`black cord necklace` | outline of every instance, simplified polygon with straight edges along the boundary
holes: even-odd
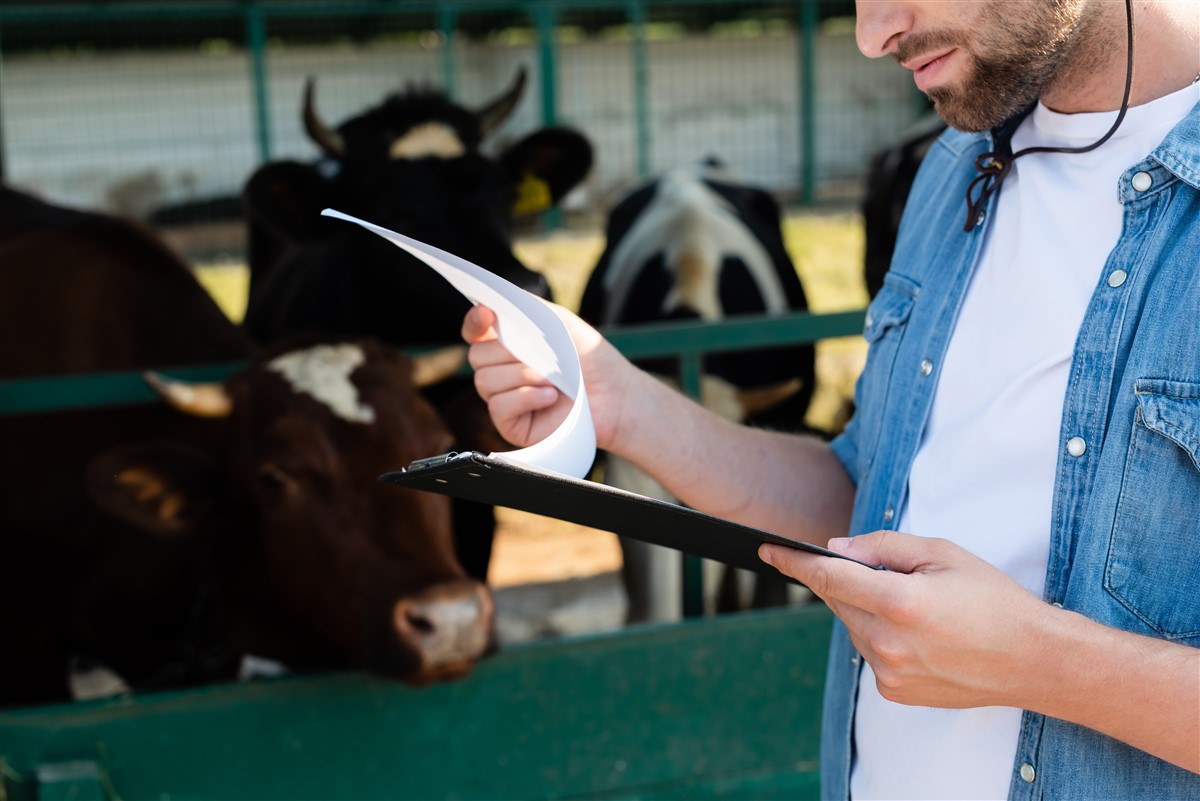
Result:
[[[1088,146],[1070,148],[1037,146],[1024,149],[1013,155],[995,151],[982,154],[975,160],[975,169],[980,172],[969,185],[966,192],[967,216],[963,231],[969,232],[983,221],[983,210],[989,198],[998,189],[1001,182],[1009,173],[1013,162],[1018,158],[1027,154],[1052,152],[1065,153],[1085,153],[1100,147],[1116,132],[1125,117],[1131,92],[1134,59],[1133,48],[1133,23],[1132,0],[1126,0],[1128,41],[1127,50],[1127,71],[1123,97],[1118,115],[1110,129],[1100,139]],[[978,186],[978,196],[973,197]]]

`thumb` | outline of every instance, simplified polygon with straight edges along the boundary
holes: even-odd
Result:
[[[912,573],[919,572],[935,563],[941,540],[886,530],[830,542],[831,548],[871,565],[882,565],[890,571],[900,573]]]
[[[476,304],[467,313],[464,318],[461,330],[461,336],[469,345],[483,340],[496,338],[494,327],[496,320],[495,312],[484,306]]]

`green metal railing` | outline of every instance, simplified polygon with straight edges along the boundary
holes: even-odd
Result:
[[[862,331],[863,311],[852,311],[830,314],[803,313],[765,318],[750,317],[713,323],[691,322],[607,329],[605,336],[629,358],[677,357],[681,364],[681,385],[684,392],[699,398],[703,357],[711,353],[808,343],[827,338],[859,335]],[[0,380],[0,416],[155,402],[156,397],[144,382],[141,371],[16,380]],[[172,377],[196,381],[220,381],[243,365],[234,363],[183,367],[164,366],[158,369]]]
[[[523,799],[817,799],[820,711],[832,617],[824,605],[810,605],[515,645],[480,663],[466,680],[416,689],[354,673],[285,678],[45,707],[0,711],[0,798],[91,801],[147,799]]]

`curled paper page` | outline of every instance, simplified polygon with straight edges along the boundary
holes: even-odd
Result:
[[[495,458],[581,479],[590,468],[595,456],[595,435],[577,351],[562,321],[542,300],[496,275],[460,257],[384,228],[332,209],[324,209],[322,215],[355,223],[395,244],[435,270],[472,303],[485,305],[497,314],[498,340],[519,360],[543,376],[575,403],[560,426],[541,442],[519,450],[490,454]]]

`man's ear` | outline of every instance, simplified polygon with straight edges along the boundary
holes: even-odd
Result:
[[[248,219],[282,244],[294,244],[319,238],[322,229],[317,223],[321,222],[320,212],[328,203],[328,180],[312,165],[291,161],[283,161],[266,165],[257,170],[246,183],[242,193],[242,204]]]
[[[89,496],[102,509],[116,518],[150,533],[165,537],[185,537],[193,533],[218,503],[225,486],[216,467],[205,455],[183,445],[164,442],[152,442],[112,449],[94,458],[88,467],[85,480]]]
[[[586,177],[592,166],[593,152],[591,144],[582,134],[568,128],[545,128],[527,136],[504,151],[500,157],[500,161],[517,182],[517,198],[513,208],[514,218],[544,211],[556,204]]]

